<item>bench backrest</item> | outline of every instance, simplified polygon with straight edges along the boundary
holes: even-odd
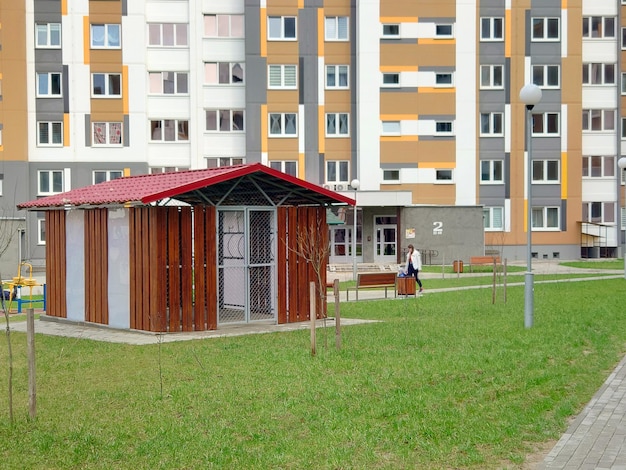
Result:
[[[357,287],[377,286],[382,285],[388,285],[392,286],[395,285],[396,279],[396,273],[390,272],[386,273],[362,273],[358,274],[357,281]]]
[[[470,264],[493,264],[495,259],[495,264],[500,264],[500,257],[488,256],[472,256],[474,257],[470,257]]]

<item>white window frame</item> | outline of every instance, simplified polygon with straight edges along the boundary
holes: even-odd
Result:
[[[61,23],[47,22],[49,23],[36,23],[35,28],[35,44],[37,49],[60,49],[62,45],[62,30]],[[58,27],[58,43],[52,43],[52,31],[53,27]],[[44,44],[39,41],[40,37],[39,33],[41,28],[41,32],[45,32],[46,40]]]
[[[245,163],[245,157],[218,157],[208,156],[205,157],[206,163],[206,168],[216,168],[226,166],[240,165]]]
[[[450,168],[435,168],[435,184],[454,184],[454,170]]]
[[[438,23],[436,24],[435,25],[435,38],[443,39],[447,39],[455,37],[454,36],[454,24],[452,23]],[[442,28],[446,28],[446,31],[449,27],[449,32],[443,32],[439,29]]]
[[[599,86],[614,86],[616,83],[616,71],[617,65],[614,63],[583,63],[582,84],[584,85]],[[595,81],[596,73],[599,70],[599,81]]]
[[[268,16],[267,21],[267,41],[296,41],[298,37],[298,25],[297,16]],[[285,23],[287,19],[294,19],[294,33],[293,37],[289,36],[290,37],[285,36]],[[280,22],[280,34],[277,36],[271,36],[272,29],[270,23],[278,19]]]
[[[505,23],[503,17],[480,17],[480,42],[503,42],[505,33]],[[494,32],[497,28],[495,26],[499,23],[500,34],[496,36]],[[488,31],[485,30],[488,25]]]
[[[622,117],[621,120],[621,140],[626,140],[626,117]]]
[[[123,147],[123,122],[102,122],[92,122],[92,147]],[[105,143],[97,143],[95,138],[96,128],[97,125],[104,125],[105,134],[104,137]],[[116,131],[119,127],[119,142],[111,142],[111,133]]]
[[[484,231],[488,231],[499,232],[504,231],[504,206],[484,206],[483,209]],[[499,211],[499,219],[501,223],[500,226],[494,225],[495,215]]]
[[[532,65],[532,71],[533,83],[543,89],[560,89],[560,66],[552,64],[545,64],[543,65]],[[552,68],[557,70],[557,83],[555,84],[548,83],[549,72]],[[541,72],[541,81],[537,80],[537,77],[535,73],[536,70]]]
[[[556,137],[560,135],[560,113],[556,112],[546,112],[542,113],[533,113],[532,116],[533,121],[532,134],[533,137]],[[549,131],[549,126],[553,118],[556,118],[556,131]],[[541,123],[541,131],[536,131],[535,128],[537,123]]]
[[[615,211],[617,203],[614,201],[584,201],[582,204],[582,217],[583,222],[586,222],[611,225],[616,224],[615,215]],[[594,206],[600,209],[600,217],[593,217]]]
[[[121,24],[94,23],[95,24],[90,24],[90,45],[91,49],[121,49],[122,45],[122,40],[121,36],[122,32]],[[104,44],[98,45],[94,44],[94,27],[103,27],[104,31]],[[111,41],[115,36],[112,35],[112,31],[117,28],[117,40],[118,44],[111,44]]]
[[[327,160],[325,167],[325,180],[326,184],[342,184],[349,185],[350,165],[350,160]],[[334,173],[335,179],[330,179],[330,175]],[[328,171],[332,169],[332,171]],[[342,179],[342,175],[344,176]]]
[[[63,78],[61,72],[36,72],[36,96],[39,98],[57,98],[62,97],[63,87]],[[53,81],[53,77],[58,77],[59,85],[59,89],[58,93],[53,93],[52,89]],[[45,80],[46,90],[47,88],[48,93],[40,93],[40,85],[42,80]]]
[[[626,95],[626,72],[621,72],[620,87],[621,85],[621,95]]]
[[[269,163],[270,168],[271,168],[294,177],[298,177],[298,160],[270,160]]]
[[[451,120],[444,121],[435,121],[435,136],[450,136],[454,135],[454,122]],[[441,130],[444,126],[445,130]]]
[[[561,175],[561,168],[560,161],[556,159],[532,159],[532,184],[556,184],[560,183]],[[555,179],[550,179],[549,176],[550,171],[555,165],[557,174]],[[536,174],[538,169],[540,169],[541,173],[540,175]]]
[[[245,62],[214,62],[204,62],[204,67],[203,84],[209,86],[243,86],[245,83]],[[235,75],[235,68],[240,66],[241,70],[242,79],[238,81],[234,79]],[[228,69],[227,77],[228,81],[221,81],[221,71],[226,68]],[[211,67],[213,66],[215,74],[211,80],[207,79]]]
[[[325,136],[331,138],[342,138],[350,136],[350,113],[326,113],[325,116]],[[331,133],[329,129],[329,118],[334,117],[335,131]],[[340,132],[340,124],[343,118],[345,118],[344,122],[346,128],[344,132]]]
[[[189,95],[189,72],[159,71],[153,71],[148,73],[149,86],[148,87],[148,93],[157,96]],[[159,79],[160,87],[160,91],[154,91],[152,85],[152,79]],[[172,81],[174,89],[173,93],[166,92],[166,84]],[[186,91],[180,91],[179,88],[182,88],[181,78],[186,76]],[[173,80],[170,80],[168,74],[173,74]]]
[[[621,50],[626,50],[626,27],[621,27]]]
[[[561,23],[559,17],[531,17],[531,42],[556,42],[560,41],[561,33]],[[549,26],[553,21],[557,21],[557,29],[558,29],[556,37],[549,37]],[[535,34],[535,25],[540,23],[542,24],[542,35],[540,36]]]
[[[37,244],[40,245],[46,245],[46,240],[45,233],[46,235],[45,226],[45,218],[38,218],[37,221],[37,227],[38,239]]]
[[[169,22],[161,23],[156,22],[154,23],[148,23],[148,29],[147,48],[189,48],[189,23],[167,23]],[[172,34],[173,44],[164,44],[164,27],[171,25],[172,29]],[[179,28],[184,29],[185,37],[184,42],[179,43]],[[158,27],[159,42],[152,42],[152,31],[156,32]]]
[[[212,38],[245,38],[245,15],[241,14],[203,14],[203,37]],[[214,18],[216,34],[207,34],[207,18]],[[241,21],[241,35],[233,35],[233,19],[235,18]],[[228,18],[228,31],[224,31],[219,28],[223,24],[220,20],[226,17]]]
[[[64,192],[64,170],[60,169],[61,170],[38,170],[37,175],[37,196],[47,196],[57,194]],[[57,191],[54,190],[54,182],[55,176],[60,177],[60,182],[61,188]],[[42,177],[44,174],[48,176],[48,180],[47,187],[42,189]]]
[[[400,81],[400,73],[398,72],[385,72],[387,73],[382,73],[381,80],[381,87],[384,88],[398,88],[401,86]],[[385,80],[387,78],[396,78],[397,76],[397,83],[386,83]]]
[[[582,128],[583,132],[591,132],[595,133],[604,132],[614,132],[616,125],[615,119],[616,109],[583,109],[583,124]],[[593,129],[594,113],[598,118],[597,113],[601,113],[600,114],[601,129]],[[613,127],[605,127],[608,120],[607,118],[611,113],[613,116]],[[585,116],[587,119],[587,127],[585,127]]]
[[[488,112],[480,114],[480,120],[479,124],[480,128],[480,137],[502,137],[504,134],[504,113],[500,112]],[[489,129],[485,132],[482,125],[483,121],[483,117],[488,117]],[[497,123],[499,117],[499,125],[500,129],[496,131]]]
[[[617,18],[613,16],[583,16],[582,21],[582,39],[614,39],[616,35]],[[612,32],[607,35],[606,33],[611,27],[609,23],[612,23]],[[594,31],[598,31],[599,29],[600,33],[594,36]],[[598,28],[594,30],[594,26],[598,25]]]
[[[435,75],[435,87],[442,88],[449,88],[454,87],[454,72],[437,72],[433,75]],[[448,80],[449,77],[449,82]]]
[[[91,73],[91,97],[96,99],[121,98],[122,94],[122,89],[123,85],[121,73]],[[97,76],[102,76],[104,80],[104,88],[103,93],[96,93],[95,86],[95,81]],[[112,92],[111,87],[111,79],[115,78],[117,76],[119,93]]]
[[[556,206],[532,206],[532,231],[560,231],[560,207]],[[549,218],[547,214],[552,212],[556,211],[556,218],[557,222],[556,226],[552,226],[548,225]],[[536,213],[541,213],[542,221],[542,225],[535,225],[536,217]]]
[[[326,89],[341,89],[345,90],[350,88],[349,65],[341,64],[333,64],[331,65],[326,65],[325,85]],[[345,67],[346,85],[340,85],[340,81],[339,78],[343,75],[341,71]],[[330,75],[333,75],[335,80],[335,85],[329,85],[329,81],[328,79]]]
[[[595,180],[603,178],[607,179],[611,179],[615,178],[617,156],[605,155],[582,155],[582,168],[581,175],[583,179],[593,179]]]
[[[210,133],[240,133],[245,132],[245,111],[242,109],[205,109],[205,127],[204,131]],[[210,114],[213,114],[216,127],[216,129],[208,129],[206,124]],[[222,129],[222,121],[229,124],[228,129]],[[236,120],[239,115],[242,122],[238,123]]]
[[[162,143],[166,144],[179,143],[187,143],[190,141],[189,132],[189,121],[186,119],[149,119],[149,143]],[[174,139],[168,140],[165,139],[165,131],[167,123],[174,123]],[[161,129],[161,138],[157,139],[154,138],[154,130],[158,128],[153,126],[153,123],[160,123],[159,129]],[[180,133],[181,125],[185,125],[187,134],[186,138],[181,138]]]
[[[382,184],[395,184],[400,183],[400,173],[401,173],[400,169],[383,169],[383,179]]]
[[[291,138],[298,137],[298,113],[273,113],[268,113],[268,137],[273,138]],[[295,121],[295,133],[286,133],[286,126],[287,116],[292,117]],[[273,116],[279,116],[280,120],[280,133],[272,133],[272,121]]]
[[[503,89],[505,80],[504,73],[504,66],[500,64],[492,64],[488,65],[480,65],[480,89]],[[500,71],[500,84],[496,84],[495,81],[496,74],[495,72],[498,68]],[[486,81],[488,81],[488,84],[483,83]],[[488,80],[484,80],[485,78]]]
[[[267,73],[267,77],[268,89],[279,89],[294,90],[298,88],[298,66],[294,64],[268,64]],[[273,70],[278,70],[280,74],[280,85],[272,85],[271,80]],[[286,80],[289,75],[292,75],[287,73],[288,69],[293,72],[294,81],[293,85],[289,84],[286,84]]]
[[[504,159],[492,159],[490,160],[480,160],[480,184],[488,185],[491,184],[504,184]],[[482,170],[487,170],[487,174],[488,178],[484,179],[485,172]],[[499,178],[497,177],[499,172]]]
[[[398,121],[381,121],[381,136],[401,136],[401,121],[397,120]]]
[[[92,170],[92,184],[98,184],[96,176],[99,175],[104,175],[104,180],[99,182],[105,182],[124,177],[122,170]]]
[[[381,33],[382,38],[390,38],[395,39],[400,37],[400,24],[398,23],[383,23],[382,26],[382,35]],[[395,28],[398,31],[394,32],[386,32],[386,28],[391,29]]]
[[[325,18],[324,29],[325,41],[349,41],[350,33],[349,16],[327,16]],[[345,19],[345,37],[340,34],[340,23]]]
[[[59,121],[37,121],[37,147],[62,147],[64,138],[63,131],[63,122]],[[61,142],[41,142],[41,125],[47,125],[48,129],[48,136],[53,138],[55,133],[54,132],[55,127],[58,127]]]

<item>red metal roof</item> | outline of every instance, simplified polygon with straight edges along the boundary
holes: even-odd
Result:
[[[335,192],[278,171],[260,163],[178,172],[139,175],[121,178],[18,204],[18,209],[39,210],[69,206],[76,207],[97,207],[135,205],[144,205],[171,198],[193,205],[203,204],[208,205],[324,205],[341,203],[355,205],[354,200]]]

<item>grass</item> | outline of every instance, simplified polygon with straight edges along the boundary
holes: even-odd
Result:
[[[563,262],[559,264],[566,266],[579,268],[592,269],[602,269],[619,270],[623,270],[625,265],[623,259],[605,259],[597,260],[593,259],[595,260]]]
[[[301,331],[197,341],[135,346],[94,342],[80,339],[36,336],[38,419],[28,420],[27,396],[26,335],[13,333],[16,423],[8,424],[6,380],[0,382],[0,452],[4,468],[158,468],[323,468],[521,468],[526,455],[545,442],[558,438],[566,427],[567,419],[581,410],[626,352],[626,318],[623,314],[626,292],[623,278],[579,283],[542,284],[535,287],[535,325],[531,330],[523,327],[523,287],[511,287],[507,303],[491,304],[490,290],[454,291],[405,300],[342,303],[342,316],[378,320],[382,322],[343,328],[343,350],[323,346],[325,338],[333,345],[333,331],[318,332],[318,356],[309,356],[309,332]],[[165,396],[160,396],[158,351],[160,346]],[[0,364],[6,364],[6,341],[0,349]]]

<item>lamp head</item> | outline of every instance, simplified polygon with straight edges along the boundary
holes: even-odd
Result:
[[[626,157],[622,157],[618,160],[618,164],[619,168],[624,169],[626,168]]]
[[[354,190],[358,190],[360,186],[360,181],[356,178],[352,180],[350,184],[351,186]]]
[[[520,91],[519,95],[520,101],[526,105],[527,109],[532,109],[535,105],[539,103],[542,97],[542,92],[541,88],[536,85],[532,83],[530,83],[523,86]]]

